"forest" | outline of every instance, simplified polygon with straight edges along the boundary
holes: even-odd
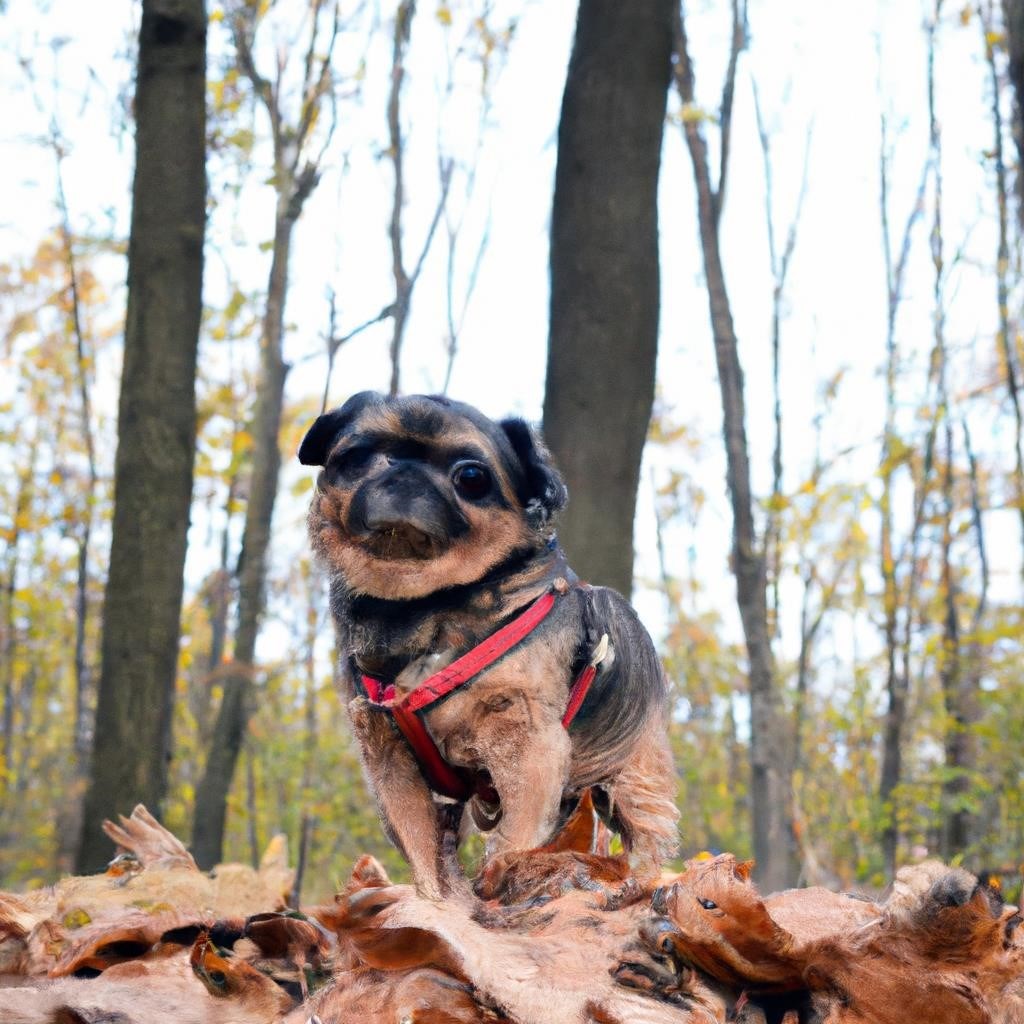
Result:
[[[778,5],[759,0],[539,3],[534,0],[147,0],[97,6],[65,0],[8,0],[0,6],[0,76],[8,103],[0,310],[0,889],[27,890],[104,867],[114,851],[100,824],[144,802],[206,868],[225,860],[256,864],[273,835],[285,834],[303,899],[325,899],[366,852],[403,879],[407,869],[381,832],[335,680],[336,652],[324,580],[309,549],[304,522],[315,476],[295,455],[314,418],[358,391],[447,394],[496,417],[515,412],[540,426],[570,489],[558,534],[580,576],[629,596],[655,640],[672,686],[671,743],[678,776],[681,851],[755,857],[762,891],[796,885],[884,887],[899,866],[937,855],[1020,894],[1024,850],[1024,1],[872,0],[838,16],[813,0]]]

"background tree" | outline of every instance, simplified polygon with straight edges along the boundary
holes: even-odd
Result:
[[[334,82],[331,60],[340,27],[339,5],[313,0],[309,11],[309,38],[304,60],[297,117],[289,121],[281,102],[287,56],[279,52],[275,79],[266,79],[257,68],[253,49],[259,15],[254,8],[242,5],[232,12],[232,31],[240,68],[269,116],[273,147],[276,203],[271,261],[260,345],[260,369],[251,428],[253,451],[241,551],[238,562],[238,608],[231,668],[223,681],[223,695],[210,743],[205,769],[197,789],[192,847],[199,866],[211,867],[221,859],[228,795],[252,710],[256,642],[265,606],[268,551],[281,462],[280,439],[285,383],[289,367],[284,360],[285,313],[293,232],[304,205],[318,183],[323,153],[333,134],[333,122],[323,138],[313,134],[318,120],[331,99]],[[322,21],[326,23],[325,41],[321,39]]]
[[[1004,876],[1012,901],[1024,831],[1024,718],[1018,434],[1013,395],[1022,367],[1020,228],[1012,210],[1019,171],[1013,124],[1014,30],[1000,3],[903,5],[871,0],[849,12],[841,50],[823,45],[818,15],[781,22],[751,3],[751,32],[737,43],[731,2],[687,6],[687,40],[701,72],[693,104],[670,103],[660,188],[664,336],[636,509],[634,603],[659,642],[672,684],[670,734],[680,779],[683,853],[711,847],[752,854],[752,758],[764,756],[762,720],[752,729],[747,648],[731,571],[733,514],[710,318],[692,316],[719,270],[727,285],[743,389],[752,551],[767,554],[767,624],[776,699],[793,765],[789,821],[803,881],[881,887],[897,865],[937,851]],[[543,394],[548,225],[557,123],[576,10],[504,0],[420,0],[410,33],[411,2],[342,0],[333,79],[306,147],[322,173],[290,235],[278,450],[286,457],[325,401],[392,381],[396,281],[392,224],[401,226],[403,274],[420,278],[401,335],[401,388],[470,399],[492,414],[539,415]],[[0,78],[14,96],[5,124],[16,157],[0,262],[0,888],[44,885],[68,864],[78,743],[88,735],[110,535],[132,148],[128,141],[140,7],[120,6],[101,25],[73,0],[34,5],[9,3],[0,32]],[[239,662],[240,575],[236,569],[254,491],[258,447],[256,397],[263,403],[268,276],[280,199],[297,131],[312,12],[320,11],[314,78],[331,40],[332,2],[209,0],[205,308],[197,367],[197,445],[164,818],[187,838],[222,707],[235,708],[242,770],[218,773],[226,792],[223,857],[250,860],[278,830],[305,853],[304,899],[326,897],[363,851],[403,868],[376,825],[333,678],[330,618],[302,525],[313,476],[284,457],[277,477],[253,668]],[[704,138],[712,195],[726,166],[729,196],[714,224],[720,266],[704,274],[698,212],[688,185],[690,125]],[[234,47],[235,13],[258,19],[252,62],[276,95],[285,141],[285,175],[277,174],[273,123]],[[619,444],[618,407],[607,405],[602,421],[570,422],[569,448]],[[636,388],[631,344],[595,388]],[[584,322],[618,283],[601,278],[570,312]],[[610,132],[586,167],[609,178],[621,136]],[[590,4],[580,15],[646,19],[652,9],[615,12]],[[619,123],[616,91],[587,124]],[[799,189],[811,122],[817,142],[805,192]],[[579,260],[622,240],[593,232]],[[723,105],[719,81],[736,67],[732,104]],[[923,103],[931,49],[935,111]],[[321,154],[337,102],[343,127]],[[615,494],[601,461],[595,480],[609,502]],[[595,83],[616,64],[614,53],[593,69]],[[879,176],[878,113],[886,122]]]
[[[129,291],[119,409],[110,566],[104,601],[102,654],[94,741],[76,870],[93,871],[109,861],[109,842],[100,831],[102,820],[141,801],[159,810],[166,795],[172,709],[196,432],[195,373],[201,310],[206,189],[205,162],[205,84],[206,16],[204,0],[144,0],[142,11],[135,99],[136,158],[129,251]]]
[[[627,5],[610,0],[581,0],[559,122],[558,156],[551,224],[551,291],[548,357],[543,421],[545,436],[568,483],[571,500],[561,520],[560,536],[575,569],[586,580],[613,587],[628,596],[633,586],[633,526],[642,452],[649,425],[654,394],[660,298],[657,197],[665,109],[670,72],[672,0]]]
[[[756,531],[747,439],[743,374],[722,260],[720,226],[726,190],[736,70],[739,56],[746,43],[746,2],[733,0],[731,44],[719,115],[721,141],[717,184],[713,184],[701,115],[696,105],[694,75],[682,12],[678,12],[675,24],[676,80],[683,106],[682,121],[696,184],[699,230],[721,395],[728,484],[733,520],[732,566],[736,581],[736,595],[747,648],[751,728],[750,756],[753,845],[760,883],[769,891],[790,887],[797,881],[797,861],[791,809],[792,793],[791,737],[776,676],[768,624],[766,556]]]

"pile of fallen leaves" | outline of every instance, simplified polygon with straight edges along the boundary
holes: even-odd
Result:
[[[861,1024],[1024,1024],[1024,941],[1015,937],[1020,915],[970,873],[931,862],[900,870],[888,899],[880,902],[818,888],[787,891],[762,898],[750,880],[750,865],[727,855],[694,859],[682,871],[650,884],[634,878],[625,859],[609,855],[591,805],[585,799],[556,842],[539,850],[503,855],[487,863],[472,886],[460,874],[453,847],[447,851],[449,890],[444,901],[423,900],[410,886],[393,884],[376,861],[364,856],[332,904],[289,911],[285,902],[293,882],[280,840],[272,843],[258,870],[232,864],[201,873],[186,848],[142,807],[106,831],[121,850],[104,875],[70,879],[30,895],[0,894],[0,1023],[5,1024],[194,1024],[297,1022],[304,1024],[703,1024],[707,1022]]]

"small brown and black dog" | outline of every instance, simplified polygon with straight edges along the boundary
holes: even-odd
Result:
[[[641,872],[654,873],[676,846],[675,778],[666,739],[667,684],[651,640],[628,603],[613,590],[580,584],[556,542],[552,520],[568,499],[566,488],[539,439],[521,418],[495,423],[467,404],[427,395],[391,398],[365,391],[315,421],[300,447],[299,458],[304,465],[322,466],[308,520],[313,547],[329,573],[342,675],[363,764],[386,830],[408,861],[423,895],[441,896],[441,820],[458,820],[466,803],[473,821],[487,836],[488,853],[537,847],[548,841],[589,786],[603,799],[603,812]],[[551,606],[535,627],[461,685],[416,711],[415,737],[389,709],[466,662],[496,644],[495,634],[544,600]],[[446,787],[437,785],[437,762],[465,788],[441,813]],[[598,666],[587,689],[573,686],[588,665]],[[420,739],[431,750],[413,752]],[[567,714],[571,694],[578,708]]]

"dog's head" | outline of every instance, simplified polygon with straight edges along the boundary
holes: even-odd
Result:
[[[298,452],[302,464],[322,466],[310,512],[310,533],[317,552],[354,593],[394,599],[423,596],[442,588],[473,582],[516,552],[542,548],[551,535],[551,521],[567,500],[566,488],[542,443],[521,418],[494,423],[471,406],[435,396],[386,397],[368,391],[351,397],[342,407],[320,416],[309,430]]]

